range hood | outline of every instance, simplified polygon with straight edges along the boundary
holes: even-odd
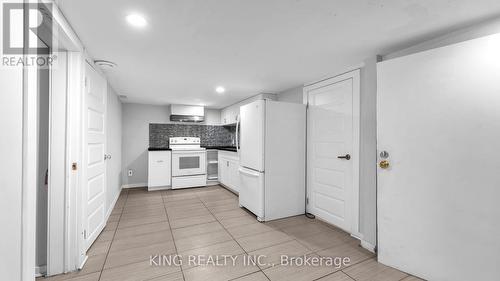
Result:
[[[170,121],[179,122],[203,122],[204,120],[204,107],[202,106],[177,105],[176,105],[171,105],[170,108]]]

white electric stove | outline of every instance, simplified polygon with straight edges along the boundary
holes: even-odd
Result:
[[[169,139],[169,146],[172,151],[172,189],[176,189],[192,187],[206,186],[206,152],[205,148],[200,147],[200,138],[194,137],[174,137]]]

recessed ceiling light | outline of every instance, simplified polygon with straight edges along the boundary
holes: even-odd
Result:
[[[131,14],[126,17],[127,22],[131,25],[135,27],[143,27],[147,25],[147,22],[144,17],[138,14]]]
[[[216,88],[215,91],[220,94],[221,94],[225,92],[225,88],[220,86]]]

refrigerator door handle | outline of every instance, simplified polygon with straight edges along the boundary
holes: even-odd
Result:
[[[239,148],[239,124],[240,114],[238,114],[236,120],[236,130],[235,134],[236,138],[236,147],[238,158],[240,157]]]
[[[254,172],[248,171],[244,169],[243,170],[240,166],[239,171],[240,173],[246,175],[254,177],[259,177],[259,173],[258,172]]]

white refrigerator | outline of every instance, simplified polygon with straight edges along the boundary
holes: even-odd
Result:
[[[238,151],[240,159],[239,175],[240,181],[239,204],[255,214],[259,221],[268,221],[306,213],[305,212],[305,181],[306,137],[306,107],[302,104],[289,103],[266,100],[258,100],[240,107],[240,147]]]

